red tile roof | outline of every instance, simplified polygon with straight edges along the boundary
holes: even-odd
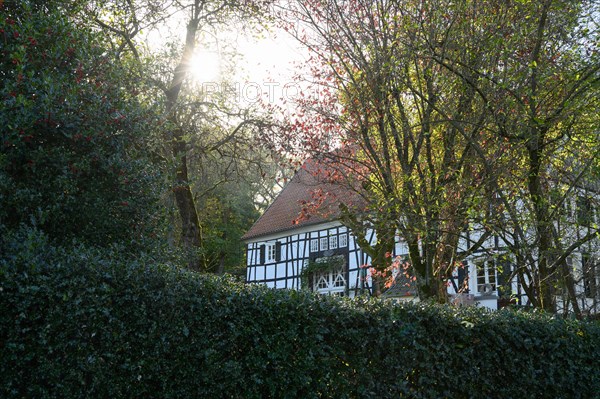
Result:
[[[360,201],[360,196],[350,188],[337,184],[326,182],[326,177],[320,176],[321,172],[314,162],[308,160],[283,189],[273,202],[242,238],[242,240],[248,240],[301,227],[336,220],[339,216],[339,204],[342,200],[347,203]]]

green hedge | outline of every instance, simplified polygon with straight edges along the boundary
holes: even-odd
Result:
[[[393,305],[381,301],[347,300],[316,296],[303,292],[270,289],[236,283],[228,279],[197,275],[141,258],[136,261],[121,259],[116,252],[97,252],[83,248],[69,252],[49,247],[42,237],[34,237],[0,247],[0,363],[0,398],[304,398],[319,397],[352,398],[372,397],[377,398],[587,398],[600,397],[600,325],[557,319],[538,314],[506,311],[490,313],[475,309],[462,310],[432,305]]]

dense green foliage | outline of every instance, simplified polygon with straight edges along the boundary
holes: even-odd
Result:
[[[156,118],[137,96],[142,84],[128,71],[127,60],[118,58],[100,34],[70,16],[76,9],[51,3],[35,6],[27,2],[0,3],[0,77],[2,83],[0,93],[0,224],[14,229],[24,223],[33,223],[43,228],[52,240],[62,242],[75,238],[96,245],[108,245],[113,242],[137,239],[151,233],[157,201],[158,168],[149,159],[153,123]]]
[[[4,398],[99,398],[116,397],[173,398],[357,397],[468,398],[594,398],[600,391],[600,325],[552,318],[536,313],[495,312],[428,305],[396,305],[379,301],[349,301],[297,291],[275,290],[235,283],[228,279],[203,276],[143,259],[127,260],[114,251],[82,249],[65,251],[49,245],[45,237],[34,230],[22,230],[20,235],[5,236],[0,245],[0,396]]]

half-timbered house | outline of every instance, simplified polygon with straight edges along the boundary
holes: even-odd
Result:
[[[246,281],[250,283],[261,283],[273,288],[308,289],[318,293],[351,297],[372,292],[371,279],[365,266],[370,264],[371,258],[360,249],[352,232],[339,221],[339,210],[335,198],[342,198],[346,201],[361,201],[353,191],[319,181],[313,174],[304,167],[299,170],[274,201],[243,237],[246,244],[247,258]],[[499,236],[490,236],[480,250],[472,254],[454,271],[453,278],[449,281],[448,292],[453,301],[464,304],[475,304],[492,309],[496,309],[510,303],[524,306],[528,304],[527,296],[516,278],[508,279],[515,267],[508,256],[501,256],[506,247]],[[594,261],[597,251],[592,243],[567,259],[575,275],[580,277],[577,284],[578,296],[581,300],[580,308],[597,313],[600,291],[600,271],[590,266]],[[416,293],[409,283],[404,284],[401,272],[396,283],[386,292],[384,296],[404,299],[416,299]],[[408,259],[408,249],[402,239],[397,234],[393,256]],[[459,246],[465,250],[481,237],[476,229],[466,233]],[[332,199],[325,196],[320,199],[320,211],[313,214],[309,208],[315,201],[315,192],[335,193]],[[573,218],[583,212],[575,202],[584,202],[580,199],[573,199]],[[373,244],[376,239],[375,230],[367,230],[367,239]],[[588,266],[584,276],[582,265]],[[310,217],[302,217],[309,212]]]

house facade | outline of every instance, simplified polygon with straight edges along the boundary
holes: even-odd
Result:
[[[306,218],[298,217],[304,213],[315,189],[322,186],[308,171],[301,169],[284,188],[272,204],[243,237],[246,244],[247,258],[246,281],[250,283],[260,283],[276,289],[306,289],[322,294],[354,297],[358,295],[370,295],[372,288],[372,282],[367,265],[371,263],[370,257],[360,249],[352,232],[336,219],[335,203],[322,202],[323,209],[331,208],[330,212],[326,211]],[[456,268],[448,285],[448,294],[455,303],[477,305],[496,310],[509,304],[526,306],[530,303],[518,279],[512,276],[516,264],[507,254],[506,245],[502,237],[491,235],[478,252],[473,253],[463,261],[462,266]],[[575,252],[566,260],[575,278],[579,308],[587,312],[596,313],[600,310],[600,267],[595,267],[598,251],[597,240],[587,243],[579,252]],[[416,299],[416,291],[401,273],[384,296],[410,300]],[[459,244],[459,249],[466,250],[481,237],[479,229],[473,229],[464,235]],[[408,259],[408,248],[400,236],[396,235],[393,257],[397,259]],[[367,228],[367,239],[373,245],[377,238],[374,230]],[[573,217],[577,217],[577,204],[573,203]],[[327,187],[324,191],[342,190],[338,187]],[[351,193],[338,192],[338,196],[351,196]],[[563,305],[559,297],[558,304],[560,310]],[[574,230],[573,235],[583,234]]]

